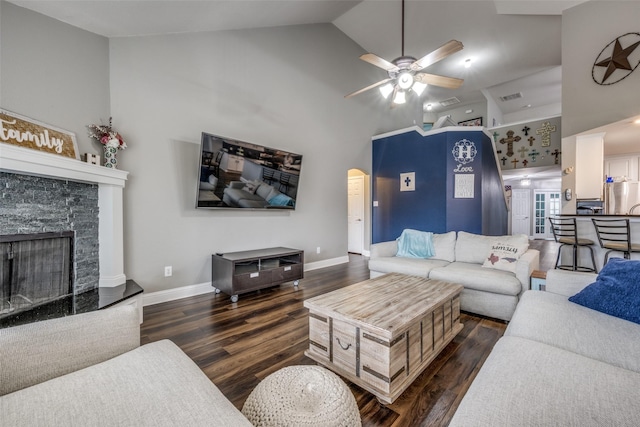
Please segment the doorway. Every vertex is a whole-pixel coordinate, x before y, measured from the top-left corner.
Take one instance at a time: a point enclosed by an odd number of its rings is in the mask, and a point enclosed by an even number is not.
[[[512,234],[524,234],[530,237],[531,233],[531,193],[529,189],[512,189],[512,196],[511,200],[512,206],[511,212],[512,218]]]
[[[363,254],[364,248],[364,224],[365,202],[365,190],[364,175],[348,176],[348,252],[359,254]]]
[[[534,190],[534,198],[535,202],[534,213],[534,230],[533,237],[536,239],[553,239],[553,234],[549,223],[547,219],[550,216],[559,215],[561,210],[560,190]]]

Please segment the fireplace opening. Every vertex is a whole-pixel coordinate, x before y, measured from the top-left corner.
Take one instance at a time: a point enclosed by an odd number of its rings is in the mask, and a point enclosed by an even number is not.
[[[26,311],[33,310],[59,300],[73,298],[74,256],[74,231],[64,231],[29,234],[0,235],[0,319]]]

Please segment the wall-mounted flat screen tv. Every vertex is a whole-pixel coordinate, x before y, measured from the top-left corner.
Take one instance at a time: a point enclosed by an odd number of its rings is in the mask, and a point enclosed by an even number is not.
[[[214,209],[222,208],[245,209],[281,209],[292,210],[296,208],[302,155],[203,132],[201,139],[201,144],[196,202],[196,207]]]

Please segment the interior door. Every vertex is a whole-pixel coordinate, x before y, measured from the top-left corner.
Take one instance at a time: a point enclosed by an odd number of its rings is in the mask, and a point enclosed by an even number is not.
[[[531,233],[531,194],[529,189],[512,189],[512,207],[511,211],[512,221],[512,234],[524,234],[530,237]]]
[[[364,177],[362,176],[348,177],[348,252],[362,254],[364,247]]]
[[[533,237],[537,239],[552,239],[553,235],[548,218],[550,216],[554,216],[560,214],[561,205],[560,192],[559,190],[555,190],[551,191],[547,190],[535,190],[534,193],[535,204],[534,211],[534,232]]]

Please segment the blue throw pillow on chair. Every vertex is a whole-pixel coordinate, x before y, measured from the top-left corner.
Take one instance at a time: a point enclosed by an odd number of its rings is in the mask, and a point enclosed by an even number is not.
[[[589,285],[577,294],[569,298],[569,300],[580,305],[626,320],[640,324],[640,260],[627,260],[620,258],[611,258],[599,274],[595,282]]]

